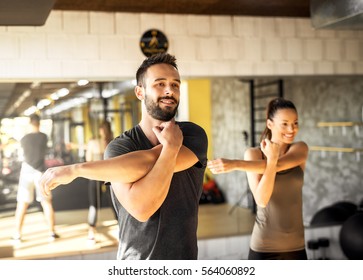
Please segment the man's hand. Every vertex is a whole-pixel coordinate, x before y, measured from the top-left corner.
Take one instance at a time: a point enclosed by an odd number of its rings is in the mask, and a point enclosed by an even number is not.
[[[174,119],[173,121],[165,122],[160,124],[160,126],[153,127],[153,131],[161,144],[164,146],[162,147],[174,149],[178,151],[182,145],[183,140],[183,136],[182,132],[179,127],[175,122]]]
[[[46,171],[41,177],[39,181],[39,184],[41,188],[43,195],[49,195],[50,191],[63,184],[67,184],[73,181],[76,177],[74,174],[75,165],[65,165],[67,166],[62,166],[50,168],[46,170]]]

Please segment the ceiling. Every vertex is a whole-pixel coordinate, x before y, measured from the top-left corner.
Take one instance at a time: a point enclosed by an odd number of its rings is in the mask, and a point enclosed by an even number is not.
[[[48,16],[52,10],[81,11],[124,12],[147,13],[189,14],[202,15],[234,15],[257,16],[290,17],[302,17],[315,19],[319,24],[328,17],[331,21],[332,16],[322,12],[327,10],[332,11],[331,6],[326,9],[324,5],[328,2],[335,2],[340,3],[339,7],[339,11],[351,10],[351,8],[343,9],[341,3],[353,2],[350,6],[360,6],[363,1],[359,0],[251,0],[141,0],[134,1],[130,0],[20,0],[0,0],[0,25],[31,25],[35,26],[44,25]],[[18,115],[37,101],[64,87],[70,89],[70,95],[74,95],[88,87],[96,87],[92,83],[86,86],[80,87],[76,85],[75,82],[47,82],[39,84],[25,83],[0,83],[0,118]],[[311,11],[319,13],[311,17]],[[24,92],[29,92],[30,96],[24,96]]]
[[[0,25],[31,25],[35,26],[44,25],[48,16],[52,10],[82,11],[125,12],[148,13],[192,14],[199,15],[239,15],[262,16],[301,17],[310,17],[309,0],[198,0],[197,5],[195,0],[138,0],[136,1],[128,0],[18,0],[6,1],[0,0]],[[45,82],[40,84],[24,83],[0,83],[0,118],[20,115],[28,108],[52,93],[62,88],[67,88],[71,91],[69,96],[74,96],[87,89],[97,87],[91,83],[86,86],[79,87],[73,82]]]

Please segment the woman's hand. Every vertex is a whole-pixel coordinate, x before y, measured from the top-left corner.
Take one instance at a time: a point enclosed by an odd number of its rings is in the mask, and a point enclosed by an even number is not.
[[[272,162],[277,162],[279,158],[280,148],[279,144],[275,143],[268,139],[264,139],[261,143],[260,145],[262,151],[268,160]]]
[[[221,158],[219,158],[214,160],[208,161],[207,166],[211,171],[214,174],[224,173],[229,172],[234,170],[234,160],[232,160]]]

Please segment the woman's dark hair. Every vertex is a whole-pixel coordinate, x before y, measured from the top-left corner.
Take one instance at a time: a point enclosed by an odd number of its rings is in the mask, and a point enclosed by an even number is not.
[[[111,127],[111,123],[108,121],[106,120],[104,121],[100,124],[99,129],[101,129],[104,131],[105,137],[105,141],[107,145],[110,141],[114,140],[113,139],[113,133]]]
[[[147,70],[150,67],[157,64],[168,64],[172,66],[177,69],[176,59],[175,56],[171,55],[167,53],[158,53],[156,54],[151,56],[145,59],[142,63],[138,69],[136,73],[136,81],[138,86],[143,86],[144,84],[144,77]]]
[[[266,120],[269,119],[272,121],[274,117],[277,112],[278,111],[282,109],[291,109],[297,112],[295,105],[290,101],[280,97],[274,99],[270,101],[267,107],[266,114]],[[271,130],[266,126],[261,136],[260,141],[267,138],[267,139],[271,139],[272,135]]]

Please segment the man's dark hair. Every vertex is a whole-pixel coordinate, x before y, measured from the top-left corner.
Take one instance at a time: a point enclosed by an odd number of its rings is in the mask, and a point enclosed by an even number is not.
[[[40,116],[38,114],[34,114],[30,116],[30,123],[34,125],[39,125],[40,123]]]
[[[176,59],[175,56],[171,55],[167,53],[158,53],[156,54],[151,56],[145,59],[141,65],[140,66],[136,73],[136,77],[137,85],[139,86],[143,86],[144,84],[144,77],[147,70],[150,67],[157,64],[168,64],[172,66],[177,69]]]

